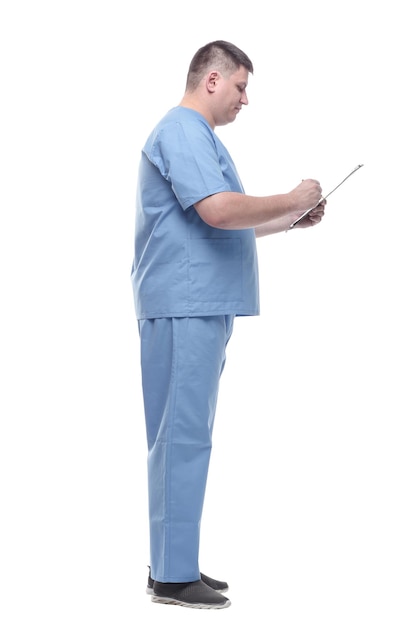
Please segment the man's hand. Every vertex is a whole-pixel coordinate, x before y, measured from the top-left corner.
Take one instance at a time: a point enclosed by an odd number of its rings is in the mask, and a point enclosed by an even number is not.
[[[324,199],[301,220],[293,228],[303,228],[313,226],[321,222],[325,212],[325,205],[327,204],[327,200]]]
[[[315,206],[320,200],[322,196],[322,189],[319,182],[313,179],[305,179],[296,187],[290,192],[294,206],[294,212],[298,212],[298,216],[300,216],[308,209]]]

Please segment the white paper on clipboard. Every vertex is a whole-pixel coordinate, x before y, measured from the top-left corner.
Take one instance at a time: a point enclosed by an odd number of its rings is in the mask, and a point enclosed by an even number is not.
[[[315,206],[310,208],[307,210],[289,226],[288,230],[290,230],[304,218],[324,200],[326,199],[338,188],[354,173],[364,165],[360,164],[353,169],[344,179],[325,196],[320,199]]]

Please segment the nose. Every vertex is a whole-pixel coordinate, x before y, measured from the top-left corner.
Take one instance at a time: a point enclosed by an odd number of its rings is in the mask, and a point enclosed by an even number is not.
[[[247,95],[246,90],[244,90],[241,95],[240,102],[245,105],[248,105],[248,99]]]

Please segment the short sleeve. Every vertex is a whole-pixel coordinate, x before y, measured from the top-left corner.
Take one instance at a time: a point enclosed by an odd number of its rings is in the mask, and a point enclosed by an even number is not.
[[[164,178],[169,182],[180,205],[185,210],[195,203],[213,194],[231,190],[223,174],[215,139],[211,129],[204,123],[198,120],[184,124],[177,121],[167,124],[156,133],[150,146],[145,150],[149,159],[159,170]]]

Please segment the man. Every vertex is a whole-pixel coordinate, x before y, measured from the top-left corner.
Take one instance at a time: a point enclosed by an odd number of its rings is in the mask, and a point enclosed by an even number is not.
[[[153,601],[197,608],[217,609],[229,606],[231,601],[223,595],[228,585],[200,573],[198,557],[200,526],[211,448],[213,425],[220,377],[224,367],[226,347],[232,333],[235,316],[259,315],[257,255],[255,237],[284,231],[308,209],[321,201],[321,187],[317,180],[304,180],[289,193],[260,197],[246,196],[230,155],[214,132],[216,127],[233,122],[243,106],[248,104],[247,89],[249,73],[253,73],[252,61],[239,48],[225,41],[214,41],[198,50],[190,64],[184,97],[158,124],[145,143],[139,169],[134,258],[132,270],[132,282],[140,336],[142,383],[148,447],[148,474],[150,541],[150,569],[148,589]],[[319,223],[324,213],[325,200],[295,226],[302,227]]]

